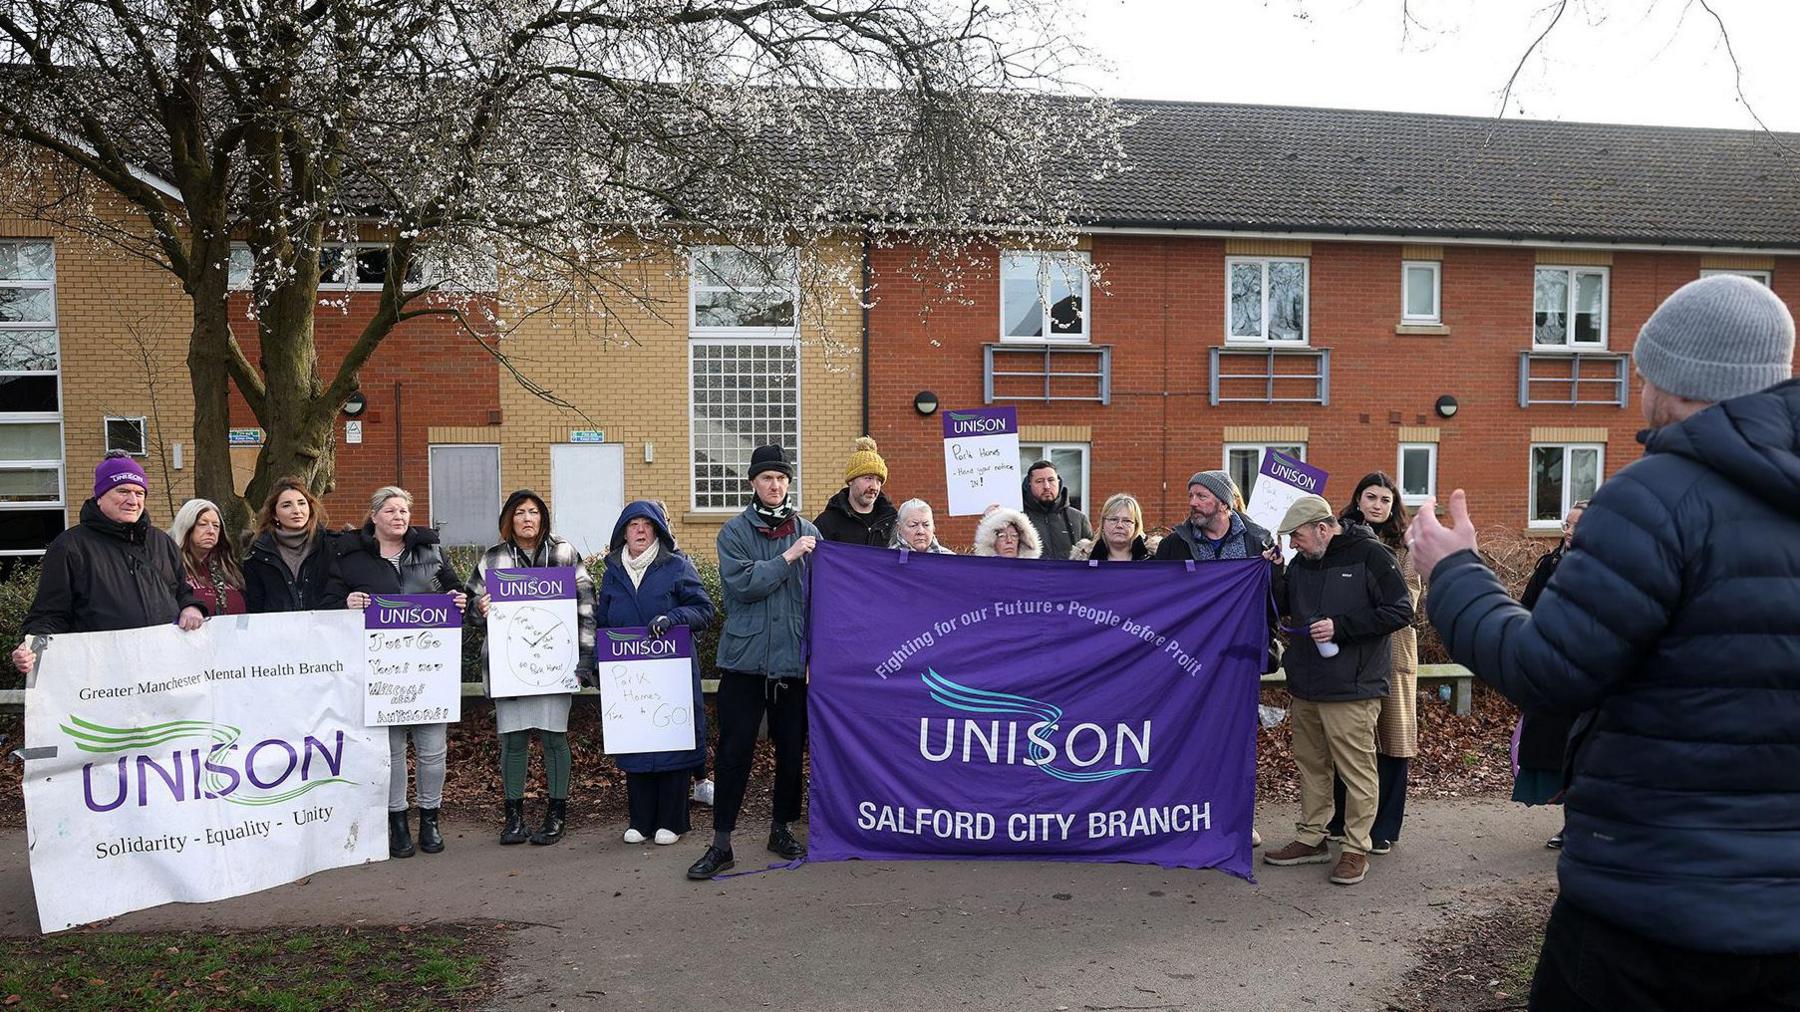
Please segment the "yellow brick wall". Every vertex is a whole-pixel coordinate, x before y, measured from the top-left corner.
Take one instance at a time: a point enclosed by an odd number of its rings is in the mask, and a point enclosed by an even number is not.
[[[611,315],[551,313],[533,314],[502,340],[502,350],[522,373],[572,405],[568,409],[548,403],[502,372],[502,490],[535,487],[553,500],[549,447],[573,429],[602,429],[607,442],[624,444],[625,499],[661,499],[668,507],[677,540],[696,557],[712,558],[718,527],[734,513],[697,513],[693,510],[690,465],[688,270],[686,261],[670,255],[626,272],[631,290],[609,307]],[[854,292],[807,293],[801,315],[800,464],[803,512],[810,518],[841,485],[838,476],[861,425],[860,309]],[[811,245],[811,255],[839,268],[841,277],[859,277],[859,240],[846,235]],[[652,444],[654,462],[645,462],[645,444]]]

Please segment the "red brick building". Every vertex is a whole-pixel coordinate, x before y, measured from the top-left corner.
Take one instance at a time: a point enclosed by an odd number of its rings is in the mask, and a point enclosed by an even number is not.
[[[1283,447],[1331,473],[1326,497],[1341,503],[1366,471],[1395,474],[1409,500],[1466,487],[1479,523],[1553,534],[1565,508],[1639,455],[1639,386],[1628,361],[1636,331],[1664,297],[1707,271],[1745,272],[1800,305],[1800,208],[1792,189],[1768,186],[1770,170],[1789,176],[1775,138],[1747,133],[1253,107],[1142,103],[1128,137],[1134,170],[1095,188],[1082,248],[1069,254],[1025,253],[1002,244],[973,254],[956,300],[908,272],[908,249],[872,253],[875,305],[868,316],[869,426],[890,466],[892,495],[945,501],[940,419],[913,406],[923,391],[947,409],[1012,403],[1020,413],[1022,459],[1053,458],[1075,497],[1091,513],[1116,490],[1138,495],[1153,526],[1184,518],[1186,478],[1196,470],[1225,467],[1246,484],[1265,446]],[[974,519],[940,520],[946,543],[968,544]],[[1062,266],[1067,255],[1090,262],[1097,281]]]

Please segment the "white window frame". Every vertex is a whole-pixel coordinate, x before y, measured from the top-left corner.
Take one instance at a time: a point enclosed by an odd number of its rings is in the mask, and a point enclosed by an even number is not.
[[[998,332],[1001,343],[1038,344],[1091,344],[1091,256],[1085,251],[1052,252],[1025,250],[1001,250],[998,262]],[[1032,257],[1052,262],[1039,267],[1038,301],[1041,311],[1040,336],[1012,336],[1008,334],[1006,296],[1007,264],[1008,258]],[[1080,278],[1081,329],[1075,333],[1052,333],[1052,304],[1049,299],[1048,271],[1061,269],[1055,264],[1057,260],[1067,261]]]
[[[1569,475],[1573,452],[1579,450],[1592,450],[1596,452],[1595,490],[1605,481],[1605,444],[1590,442],[1532,442],[1529,447],[1527,462],[1527,509],[1528,529],[1539,530],[1559,529],[1573,502],[1580,501],[1571,497],[1572,485]],[[1541,448],[1560,448],[1563,452],[1562,491],[1561,508],[1558,517],[1547,519],[1537,518],[1531,515],[1535,509],[1537,470],[1535,466],[1535,452]]]
[[[689,432],[684,481],[689,491],[689,510],[694,513],[718,515],[739,512],[743,506],[721,507],[699,505],[694,473],[697,440],[694,390],[695,372],[695,347],[703,346],[771,345],[794,348],[795,361],[795,394],[794,445],[784,447],[792,457],[796,472],[791,483],[791,497],[796,509],[802,509],[805,473],[801,466],[805,418],[805,375],[804,348],[797,337],[782,339],[748,339],[740,337],[709,337],[692,337],[688,343],[686,391]]]
[[[1081,470],[1080,474],[1082,497],[1081,509],[1093,519],[1096,506],[1091,481],[1092,444],[1088,442],[1047,442],[1021,441],[1019,445],[1021,460],[1021,477],[1026,477],[1024,469],[1037,460],[1053,460],[1052,453],[1059,450],[1066,451],[1074,450],[1081,452]],[[1026,454],[1027,449],[1037,450],[1036,454]],[[1068,482],[1063,481],[1064,488]]]
[[[1766,287],[1772,287],[1772,270],[1762,269],[1713,268],[1701,269],[1699,274],[1702,278],[1721,275],[1732,275],[1745,277],[1759,282]]]
[[[388,249],[391,244],[379,242],[323,242],[320,251],[322,256],[327,252],[338,251],[340,276],[331,279],[321,274],[318,288],[322,291],[381,291],[382,283],[363,283],[351,281],[356,251],[371,249]],[[410,283],[404,286],[408,292],[429,286],[434,281],[434,273],[426,259],[416,253],[413,262],[417,273],[416,284]],[[229,277],[229,257],[240,254],[249,255],[249,245],[243,242],[232,242],[228,256],[228,291],[248,291],[250,287],[247,273],[243,280],[234,280]]]
[[[0,412],[0,424],[56,424],[58,428],[59,457],[52,459],[7,459],[0,462],[0,471],[28,471],[55,470],[58,475],[58,491],[54,502],[0,502],[0,512],[43,512],[56,511],[64,514],[63,523],[67,525],[67,505],[66,428],[63,424],[61,374],[62,353],[56,287],[59,269],[58,252],[53,241],[45,238],[19,237],[0,239],[0,243],[11,244],[45,243],[51,246],[50,278],[45,280],[0,281],[0,286],[49,290],[50,294],[50,312],[48,321],[16,322],[0,322],[0,331],[49,331],[56,335],[57,349],[55,370],[5,370],[0,376],[50,376],[56,381],[58,410],[47,412]],[[43,549],[0,549],[0,557],[34,557],[43,555]]]
[[[102,442],[106,452],[111,452],[116,449],[124,450],[134,457],[149,457],[149,436],[146,416],[103,416]],[[136,423],[141,436],[140,442],[142,451],[131,451],[127,448],[113,446],[110,437],[110,425],[115,422]]]
[[[1224,331],[1226,344],[1236,346],[1256,346],[1286,348],[1310,346],[1310,257],[1287,257],[1229,256],[1225,259],[1224,286]],[[1269,338],[1269,266],[1277,263],[1295,263],[1301,266],[1303,311],[1300,319],[1301,333],[1299,340],[1279,340]],[[1262,312],[1261,335],[1255,337],[1232,335],[1231,277],[1233,265],[1258,264],[1262,273]]]
[[[1395,479],[1402,492],[1402,501],[1405,506],[1420,506],[1428,498],[1434,497],[1437,492],[1438,444],[1431,442],[1401,442],[1397,449]],[[1424,450],[1428,452],[1427,477],[1427,492],[1422,494],[1405,494],[1405,461],[1408,451]]]
[[[748,247],[724,245],[691,247],[688,259],[687,319],[691,338],[732,338],[755,339],[787,338],[797,336],[803,310],[799,280],[799,251],[791,247]],[[696,295],[703,291],[783,291],[791,296],[794,308],[794,322],[789,326],[766,327],[724,327],[702,326],[697,322]],[[701,285],[697,261],[703,255],[715,252],[734,252],[766,257],[783,255],[792,257],[795,273],[790,285],[784,287],[770,285],[747,289]]]
[[[1297,458],[1303,462],[1307,459],[1307,442],[1230,442],[1223,444],[1222,450],[1221,467],[1228,475],[1232,475],[1232,452],[1238,450],[1258,450],[1257,464],[1252,473],[1259,474],[1261,466],[1269,449],[1284,451],[1298,448]],[[1247,505],[1253,489],[1247,487],[1239,487],[1238,491],[1243,495]],[[1233,474],[1234,485],[1237,480]]]
[[[1424,325],[1440,325],[1442,318],[1441,287],[1441,261],[1402,260],[1401,309],[1401,320],[1403,324]],[[1409,273],[1416,269],[1426,269],[1430,271],[1431,283],[1431,301],[1432,309],[1429,315],[1413,315],[1408,312],[1409,301],[1407,287]]]
[[[1610,267],[1549,264],[1536,264],[1533,268],[1531,291],[1533,295],[1529,320],[1531,347],[1533,351],[1569,353],[1583,351],[1604,351],[1609,347],[1610,297]],[[1567,276],[1565,314],[1567,341],[1563,344],[1537,344],[1535,320],[1536,310],[1536,274],[1542,271],[1564,271]],[[1598,275],[1601,280],[1601,295],[1599,329],[1599,340],[1595,342],[1577,342],[1574,338],[1575,303],[1578,296],[1578,277],[1584,274]]]

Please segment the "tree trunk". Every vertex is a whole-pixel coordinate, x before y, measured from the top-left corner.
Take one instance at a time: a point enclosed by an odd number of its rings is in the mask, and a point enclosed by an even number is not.
[[[258,457],[256,473],[245,493],[247,501],[259,506],[277,478],[291,475],[301,478],[315,494],[323,495],[331,485],[335,460],[333,423],[337,406],[321,403],[325,385],[319,376],[314,321],[317,305],[318,271],[299,267],[293,280],[280,286],[258,312],[261,367],[266,392],[258,417],[267,437]],[[315,258],[296,257],[302,263],[317,263]]]
[[[237,533],[248,530],[252,521],[251,511],[237,494],[229,450],[230,402],[230,354],[225,271],[203,272],[192,294],[192,327],[187,361],[194,397],[193,438],[193,461],[196,495],[218,504],[225,514],[222,520],[226,531]]]

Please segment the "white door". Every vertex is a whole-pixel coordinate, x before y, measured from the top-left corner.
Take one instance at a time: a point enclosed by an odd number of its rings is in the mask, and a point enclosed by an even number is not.
[[[551,504],[553,532],[570,542],[584,557],[604,553],[609,546],[612,529],[624,507],[624,446],[620,444],[551,444]]]
[[[498,537],[497,518],[501,506],[499,448],[495,445],[434,445],[429,447],[430,524],[438,530],[442,544],[488,546]]]

